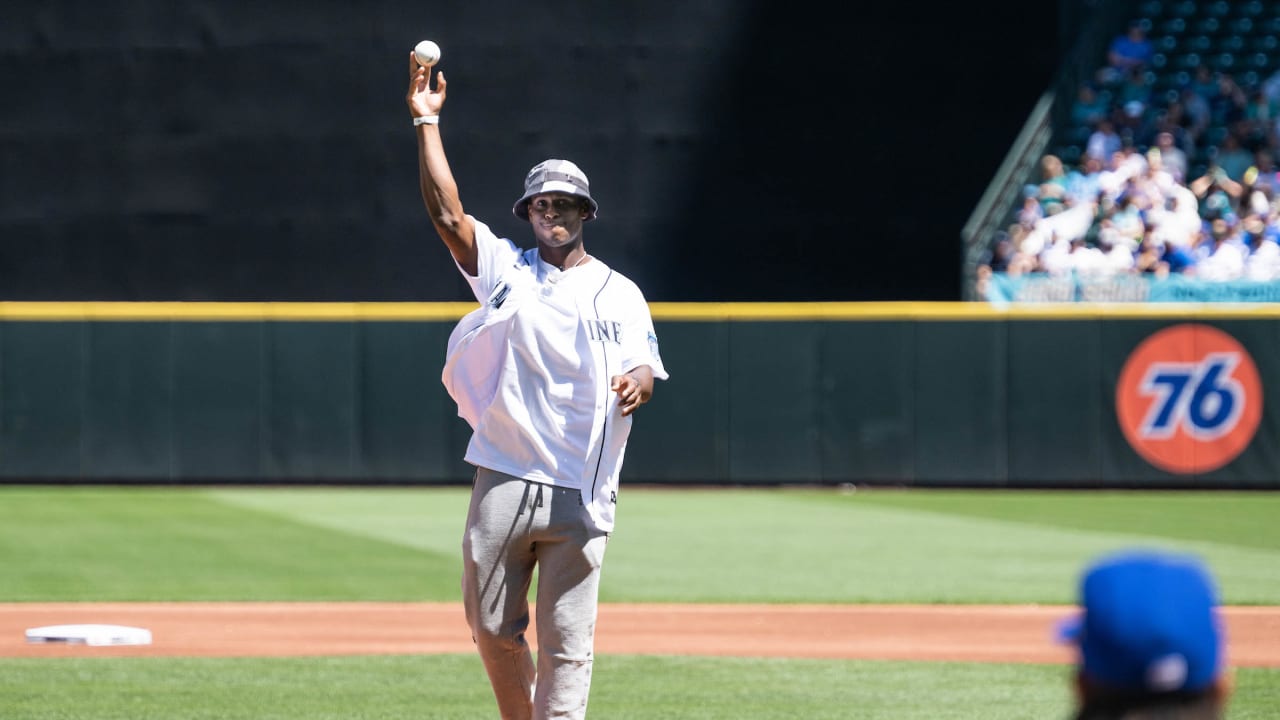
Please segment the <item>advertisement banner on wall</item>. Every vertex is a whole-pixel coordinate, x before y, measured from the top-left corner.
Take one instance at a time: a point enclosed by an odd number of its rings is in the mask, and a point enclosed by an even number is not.
[[[1255,442],[1264,413],[1265,395],[1263,376],[1253,355],[1239,339],[1223,329],[1201,323],[1190,322],[1164,327],[1146,336],[1126,355],[1114,387],[1115,416],[1128,446],[1148,464],[1175,476],[1191,477],[1215,473],[1239,459]]]
[[[1275,467],[1275,444],[1266,428],[1267,390],[1264,378],[1275,377],[1275,331],[1266,324],[1246,323],[1228,327],[1195,322],[1158,326],[1128,345],[1129,351],[1121,355],[1111,400],[1124,444],[1148,466],[1175,480],[1217,479],[1227,482],[1250,479]]]
[[[1099,276],[1069,274],[1055,275],[1036,273],[1013,276],[994,272],[982,285],[984,298],[999,308],[1017,304],[1086,302],[1131,303],[1280,303],[1280,281],[1209,281],[1178,275],[1160,279],[1133,275]]]

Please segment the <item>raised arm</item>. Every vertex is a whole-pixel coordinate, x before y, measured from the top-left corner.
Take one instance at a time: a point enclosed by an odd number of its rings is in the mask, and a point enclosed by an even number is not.
[[[411,51],[409,55],[410,79],[406,100],[415,121],[420,118],[435,118],[431,122],[415,123],[415,131],[417,138],[421,195],[433,225],[456,261],[469,275],[478,275],[477,255],[474,223],[465,214],[458,193],[457,187],[444,151],[438,121],[445,100],[447,83],[442,71],[436,72],[436,90],[430,88],[429,68],[421,66]]]

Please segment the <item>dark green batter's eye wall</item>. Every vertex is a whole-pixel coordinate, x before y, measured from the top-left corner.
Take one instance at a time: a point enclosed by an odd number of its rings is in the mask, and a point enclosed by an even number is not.
[[[1025,487],[1280,487],[1280,457],[1277,453],[1280,362],[1280,326],[1275,308],[1080,307],[1002,311],[962,304],[673,305],[657,327],[671,375],[636,426],[625,467],[629,477],[673,482],[796,483]],[[1126,362],[1138,346],[1161,329],[1186,325],[1209,326],[1231,335],[1256,367],[1258,388],[1232,387],[1238,405],[1261,407],[1261,418],[1245,448],[1220,467],[1173,471],[1144,459],[1127,440],[1116,409],[1117,385]],[[1228,387],[1228,379],[1212,382],[1191,374],[1193,358],[1170,356],[1167,360],[1190,374],[1181,408],[1196,399],[1212,412],[1215,390]],[[1166,388],[1156,385],[1150,403]]]
[[[638,412],[624,467],[623,482],[700,483],[850,483],[917,486],[1280,487],[1276,382],[1280,375],[1280,312],[1268,308],[1195,312],[1080,308],[1005,312],[968,304],[658,304],[653,307],[663,360],[673,378],[658,383],[653,401]],[[470,433],[438,380],[449,330],[470,304],[109,303],[0,303],[0,482],[462,483],[471,473],[461,459]],[[1115,398],[1122,369],[1135,348],[1161,329],[1188,324],[1218,328],[1236,340],[1257,369],[1257,387],[1187,375],[1211,415],[1217,387],[1236,392],[1236,403],[1262,407],[1257,429],[1243,450],[1221,467],[1181,472],[1160,468],[1134,450],[1119,424]]]

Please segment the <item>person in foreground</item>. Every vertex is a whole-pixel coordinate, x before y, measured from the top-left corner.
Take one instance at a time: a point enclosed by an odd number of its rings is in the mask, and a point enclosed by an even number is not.
[[[535,165],[527,175],[513,214],[530,223],[537,247],[523,251],[465,212],[443,148],[439,124],[448,84],[439,70],[432,90],[428,69],[419,66],[411,54],[407,100],[417,135],[421,193],[431,220],[481,306],[460,321],[450,336],[442,380],[473,431],[464,459],[476,468],[463,542],[463,599],[466,616],[503,719],[584,718],[591,679],[600,574],[609,534],[613,529],[620,470],[635,410],[651,398],[655,379],[667,379],[646,299],[634,283],[585,250],[583,227],[599,212],[584,172],[569,160],[551,159]],[[536,600],[537,664],[525,637],[531,615],[527,598],[537,566]]]
[[[1218,611],[1217,591],[1208,570],[1192,556],[1150,550],[1128,550],[1101,557],[1084,573],[1080,587],[1082,614],[1059,627],[1059,639],[1079,647],[1079,660],[1076,670],[1077,720],[1217,720],[1223,717],[1232,688],[1231,677],[1225,667],[1223,626]]]

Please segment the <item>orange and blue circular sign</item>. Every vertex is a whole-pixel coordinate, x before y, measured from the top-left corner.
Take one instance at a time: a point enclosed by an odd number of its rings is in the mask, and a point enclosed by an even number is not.
[[[1263,388],[1256,365],[1246,348],[1228,333],[1205,324],[1186,323],[1165,328],[1147,337],[1132,351],[1123,366],[1115,390],[1116,415],[1127,441],[1140,456],[1156,467],[1177,474],[1203,473],[1221,468],[1239,456],[1251,442],[1259,426],[1263,408]]]

